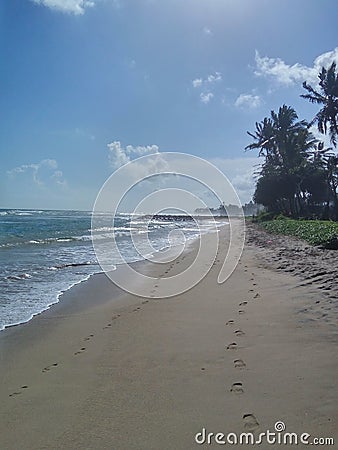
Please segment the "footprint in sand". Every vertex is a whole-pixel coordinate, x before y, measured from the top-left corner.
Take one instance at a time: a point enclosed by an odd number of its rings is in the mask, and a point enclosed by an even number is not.
[[[14,392],[10,394],[9,393],[9,397],[13,397],[14,396],[19,395],[22,393],[20,392]]]
[[[133,312],[136,312],[140,310],[142,308],[138,307],[134,309],[133,308]]]
[[[94,338],[94,334],[91,334],[85,338],[84,339],[85,341],[89,341],[93,336]]]
[[[146,304],[149,303],[149,300],[146,300],[142,302],[142,304]]]
[[[239,306],[243,306],[247,305],[248,302],[246,301],[244,301],[240,303]]]
[[[76,355],[83,353],[86,349],[87,348],[83,347],[78,351],[73,354]]]
[[[237,348],[237,343],[233,342],[234,343],[230,343],[227,347],[226,346],[227,350],[233,350]]]
[[[226,325],[230,325],[234,324],[234,320],[230,320],[226,322]]]
[[[260,294],[258,293],[257,292],[253,298],[255,298],[253,299],[260,298]]]
[[[235,382],[237,383],[233,383],[231,388],[230,391],[236,394],[242,394],[244,393],[243,384],[240,382]]]
[[[43,374],[44,373],[49,371],[54,367],[58,366],[58,363],[54,363],[50,365],[45,367],[45,368],[42,369]]]
[[[245,368],[246,366],[245,362],[241,359],[238,359],[234,360],[234,366],[236,369],[240,369],[241,370]]]
[[[243,416],[244,428],[245,430],[252,431],[257,430],[255,429],[259,428],[259,424],[256,418],[253,414],[244,414]]]
[[[241,314],[245,314],[245,311],[243,310],[239,310],[238,313]]]
[[[10,394],[9,393],[9,397],[13,397],[21,394],[23,392],[14,392]],[[29,387],[26,385],[22,385],[20,389],[26,389]]]
[[[241,330],[237,330],[233,332],[235,333],[233,334],[236,334],[236,336],[244,336],[245,334],[245,332]]]
[[[113,324],[109,323],[104,327],[102,328],[105,329],[106,329],[112,326],[112,325]]]

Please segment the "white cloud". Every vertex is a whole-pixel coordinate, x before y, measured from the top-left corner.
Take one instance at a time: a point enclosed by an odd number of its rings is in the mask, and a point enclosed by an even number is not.
[[[110,142],[107,146],[109,151],[108,157],[109,163],[112,168],[116,169],[130,162],[130,158],[129,158],[124,150],[121,146],[121,144],[119,141],[115,141],[111,143]]]
[[[197,88],[203,86],[212,85],[217,82],[222,81],[222,75],[220,72],[216,72],[213,74],[208,75],[205,79],[199,78],[194,79],[192,82],[194,88]]]
[[[203,91],[200,95],[201,102],[205,104],[209,103],[210,101],[214,96],[214,94],[210,92],[206,93],[203,93]]]
[[[209,103],[212,98],[214,97],[214,93],[212,92],[216,83],[222,81],[222,76],[220,72],[215,72],[212,74],[208,75],[205,79],[201,78],[197,78],[192,81],[192,84],[194,88],[200,88],[204,90],[204,91],[200,93],[200,98],[201,102],[205,104]]]
[[[293,65],[289,65],[279,58],[261,57],[257,49],[255,56],[256,67],[254,71],[255,75],[272,79],[283,85],[289,86],[306,81],[310,83],[317,83],[318,79],[318,74],[322,67],[327,67],[334,61],[338,62],[338,46],[334,50],[321,54],[315,59],[312,67],[297,63]]]
[[[9,176],[13,177],[27,173],[31,175],[33,182],[37,185],[41,187],[52,181],[51,180],[60,185],[66,186],[66,182],[63,178],[63,174],[61,170],[58,169],[58,164],[56,160],[52,159],[46,159],[39,162],[40,163],[24,164],[14,168],[6,172]]]
[[[155,154],[159,153],[159,148],[157,145],[143,146],[137,146],[127,145],[125,148],[121,146],[121,141],[115,141],[107,145],[109,153],[108,157],[110,165],[114,170],[120,167],[134,159],[146,155],[151,154]]]
[[[203,29],[203,33],[206,35],[212,35],[212,33],[211,29],[205,26]]]
[[[64,186],[66,185],[66,181],[63,178],[63,172],[60,170],[56,170],[52,176],[50,177],[59,185]]]
[[[78,15],[83,15],[87,8],[95,6],[97,0],[32,0],[35,4],[43,5],[51,9],[66,13]]]
[[[248,94],[240,94],[238,98],[237,98],[235,102],[235,106],[241,108],[245,108],[254,109],[259,107],[262,103],[260,96],[256,95]]]
[[[203,82],[204,81],[200,78],[193,80],[192,83],[194,88],[196,88],[202,86]]]
[[[215,72],[215,74],[210,74],[204,82],[211,83],[211,84],[222,80],[222,77],[220,72]]]

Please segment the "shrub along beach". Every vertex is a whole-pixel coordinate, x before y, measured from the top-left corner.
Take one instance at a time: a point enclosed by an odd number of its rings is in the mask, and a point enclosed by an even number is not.
[[[260,221],[260,226],[270,232],[293,236],[297,237],[313,245],[325,247],[323,248],[338,250],[338,223],[336,222],[313,220],[296,220],[285,218],[279,218],[267,221]]]

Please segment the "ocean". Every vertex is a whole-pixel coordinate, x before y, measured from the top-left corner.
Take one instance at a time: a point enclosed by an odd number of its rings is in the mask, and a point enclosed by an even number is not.
[[[27,322],[35,315],[47,309],[59,300],[62,293],[78,283],[87,280],[91,275],[101,272],[92,244],[91,231],[104,242],[111,239],[113,232],[124,261],[129,263],[143,259],[135,248],[131,238],[131,232],[136,235],[145,233],[145,218],[139,217],[135,220],[131,215],[123,214],[116,216],[113,225],[102,215],[102,225],[94,230],[91,230],[91,212],[83,211],[36,210],[0,209],[0,331],[9,326]],[[146,235],[156,252],[163,249],[180,242],[183,236],[168,234],[173,230],[181,230],[186,240],[196,239],[201,234],[193,220],[183,221],[172,221],[152,220],[148,225]],[[109,254],[110,261],[115,265],[123,262],[120,255]],[[208,221],[204,221],[204,231],[208,232]]]

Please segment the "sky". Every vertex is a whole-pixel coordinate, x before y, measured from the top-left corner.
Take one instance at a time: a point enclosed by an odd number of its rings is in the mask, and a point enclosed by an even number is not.
[[[320,68],[338,60],[337,0],[44,0],[0,0],[0,153],[0,208],[62,209],[91,210],[98,192],[109,176],[122,165],[141,156],[169,152],[186,153],[206,160],[216,165],[229,179],[243,204],[251,199],[254,188],[254,174],[259,163],[256,152],[243,150],[252,141],[246,132],[254,130],[256,121],[260,121],[283,104],[293,106],[301,119],[311,120],[319,108],[299,97],[303,92],[302,84],[305,80],[315,85]]]

